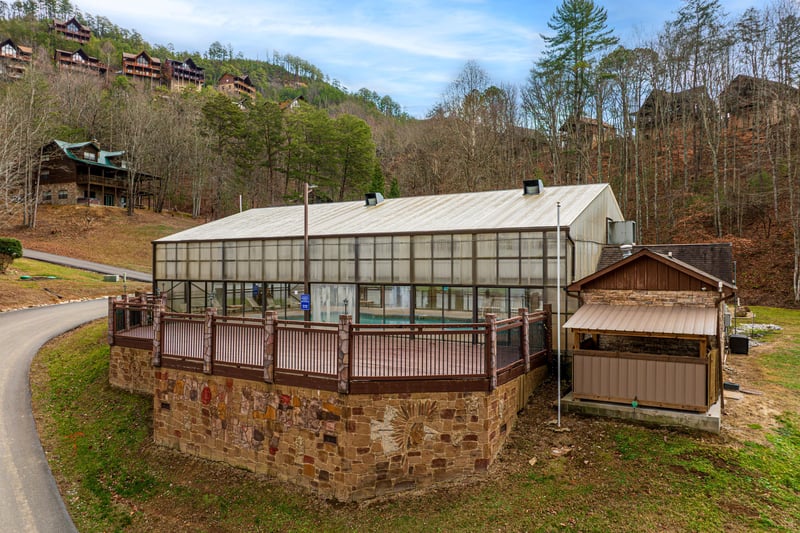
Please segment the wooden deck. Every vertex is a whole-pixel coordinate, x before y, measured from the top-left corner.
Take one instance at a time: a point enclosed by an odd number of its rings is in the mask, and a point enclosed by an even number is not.
[[[488,317],[486,323],[442,324],[354,324],[347,319],[339,323],[329,323],[280,320],[273,314],[260,318],[217,316],[212,310],[202,315],[165,312],[149,304],[110,300],[109,315],[109,343],[152,351],[154,364],[169,368],[345,392],[355,388],[361,392],[410,392],[424,390],[448,391],[489,390],[549,360],[549,334],[544,324],[549,324],[549,312],[529,313],[500,321]]]

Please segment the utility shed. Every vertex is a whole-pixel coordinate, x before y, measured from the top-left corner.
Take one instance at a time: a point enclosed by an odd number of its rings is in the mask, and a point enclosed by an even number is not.
[[[566,290],[578,293],[581,306],[563,326],[572,331],[573,371],[573,399],[590,400],[701,412],[706,412],[718,399],[722,389],[721,364],[725,348],[723,314],[725,302],[735,293],[735,285],[673,257],[642,249],[570,285]]]
[[[154,288],[166,296],[168,308],[181,312],[198,312],[210,306],[227,315],[259,315],[268,310],[276,311],[280,319],[304,319],[300,300],[310,301],[310,321],[337,322],[339,315],[350,314],[359,323],[418,323],[477,322],[490,312],[500,319],[509,317],[522,307],[535,310],[556,302],[558,269],[557,228],[560,222],[561,279],[564,284],[592,273],[607,239],[607,222],[624,220],[609,184],[545,187],[536,179],[521,189],[389,199],[369,193],[367,201],[318,204],[298,205],[253,209],[154,241]],[[564,311],[577,306],[562,295]],[[308,282],[309,300],[301,297]]]

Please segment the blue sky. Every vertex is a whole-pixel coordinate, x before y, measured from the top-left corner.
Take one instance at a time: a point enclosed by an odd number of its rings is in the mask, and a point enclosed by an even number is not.
[[[388,94],[412,116],[423,117],[440,99],[448,84],[455,79],[468,61],[475,60],[490,76],[495,84],[524,84],[533,63],[544,49],[541,34],[550,34],[547,23],[562,0],[355,0],[290,2],[285,0],[140,0],[133,2],[110,2],[106,0],[79,0],[75,2],[83,12],[104,16],[120,27],[137,30],[149,43],[172,44],[175,49],[203,52],[216,40],[247,57],[265,59],[275,51],[302,57],[353,92],[364,87],[383,95]],[[609,25],[625,45],[633,46],[654,36],[684,3],[680,0],[607,0],[595,2],[607,9]],[[766,2],[754,0],[721,0],[724,10],[736,16],[749,6],[763,7]]]

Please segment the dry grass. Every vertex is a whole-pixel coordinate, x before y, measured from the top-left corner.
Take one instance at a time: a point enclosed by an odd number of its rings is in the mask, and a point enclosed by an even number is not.
[[[0,224],[0,234],[19,239],[26,248],[107,264],[143,272],[150,272],[152,268],[152,240],[198,225],[200,222],[181,214],[158,214],[147,211],[136,211],[133,216],[127,216],[125,210],[113,207],[68,205],[64,206],[40,206],[37,226],[34,230],[13,224],[22,220],[19,216]]]

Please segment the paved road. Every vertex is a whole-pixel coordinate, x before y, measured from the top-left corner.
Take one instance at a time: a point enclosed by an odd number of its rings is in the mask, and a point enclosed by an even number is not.
[[[24,249],[23,253],[23,257],[36,260],[57,264],[104,274],[116,274],[121,276],[124,273],[129,280],[152,282],[152,276],[149,274],[121,268],[63,256],[28,249]]]
[[[31,361],[42,345],[51,338],[91,320],[104,316],[107,312],[107,299],[80,302],[0,313],[0,532],[76,532],[75,528],[67,512],[51,473],[41,446],[31,411],[29,380],[28,376]]]

